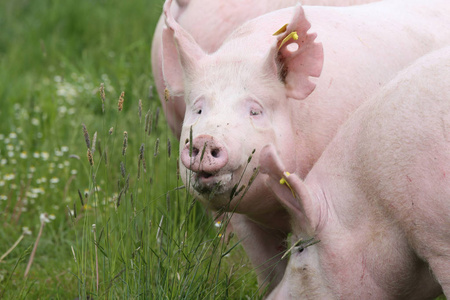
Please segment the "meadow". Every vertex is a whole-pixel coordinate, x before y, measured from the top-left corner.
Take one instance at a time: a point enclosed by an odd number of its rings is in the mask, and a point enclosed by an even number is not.
[[[150,50],[153,31],[162,9],[162,1],[81,0],[77,1],[43,0],[9,0],[0,2],[0,299],[259,299],[256,277],[236,236],[226,241],[221,237],[224,227],[187,193],[177,173],[178,142],[167,127],[153,83],[150,61]]]

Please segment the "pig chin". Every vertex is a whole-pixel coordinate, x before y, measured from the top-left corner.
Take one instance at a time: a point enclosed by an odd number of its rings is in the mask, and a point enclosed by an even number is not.
[[[192,175],[193,182],[193,189],[199,193],[202,197],[207,199],[212,198],[216,195],[223,194],[229,191],[230,187],[233,177],[233,173],[217,174],[216,175],[200,172]]]

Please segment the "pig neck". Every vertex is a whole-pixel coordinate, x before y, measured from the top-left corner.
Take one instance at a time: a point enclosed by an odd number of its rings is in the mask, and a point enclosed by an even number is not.
[[[249,219],[253,222],[264,228],[276,231],[281,234],[286,235],[291,231],[290,218],[288,213],[284,207],[280,205],[277,199],[271,191],[264,185],[259,188],[259,192],[256,196],[259,201],[266,204],[269,203],[273,205],[265,206],[263,211],[256,209],[249,209],[242,213]]]

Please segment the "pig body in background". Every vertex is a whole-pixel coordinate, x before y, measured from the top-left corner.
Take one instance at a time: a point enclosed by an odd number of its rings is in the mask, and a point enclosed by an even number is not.
[[[217,210],[233,211],[232,224],[259,275],[259,283],[270,282],[273,286],[280,280],[285,268],[285,261],[279,261],[285,239],[291,228],[288,214],[264,184],[264,176],[258,176],[253,180],[253,174],[257,173],[259,152],[269,142],[273,143],[283,160],[303,179],[336,133],[338,128],[361,103],[415,59],[450,42],[450,6],[448,0],[418,1],[397,1],[393,0],[358,6],[341,8],[329,7],[294,7],[276,11],[247,22],[232,33],[218,50],[211,54],[206,54],[195,41],[172,17],[169,9],[171,2],[166,2],[167,26],[163,32],[164,61],[163,68],[171,95],[185,94],[186,110],[180,146],[180,172],[183,180],[197,198],[210,208]],[[180,61],[183,69],[182,81],[177,76],[171,77]],[[248,163],[248,158],[255,149],[253,159]],[[235,191],[242,191],[236,198]],[[254,182],[246,192],[250,181]]]
[[[374,98],[362,105],[343,126],[303,182],[297,175],[282,174],[289,169],[277,157],[273,147],[266,147],[261,154],[262,171],[271,173],[270,186],[291,214],[293,227],[293,243],[301,238],[306,241],[313,237],[321,242],[307,247],[301,244],[293,249],[284,278],[269,299],[432,299],[444,291],[446,296],[450,295],[450,48],[444,48],[421,59],[401,73]],[[285,177],[293,191],[279,184],[281,176]]]
[[[218,49],[229,34],[240,25],[249,20],[271,11],[295,5],[299,0],[192,0],[188,1],[184,0],[178,0],[172,6],[172,13],[179,24],[189,32],[204,51],[208,53],[211,53]],[[185,113],[185,102],[182,94],[175,96],[173,94],[169,101],[165,102],[165,90],[166,86],[162,72],[162,31],[164,24],[164,15],[162,15],[156,27],[152,44],[152,68],[157,91],[159,96],[169,125],[173,133],[179,138],[181,133],[181,128]],[[300,2],[304,5],[325,5],[340,6],[353,5],[378,1],[378,0],[306,0]],[[181,65],[178,64],[177,69],[172,71],[181,78],[182,74]]]

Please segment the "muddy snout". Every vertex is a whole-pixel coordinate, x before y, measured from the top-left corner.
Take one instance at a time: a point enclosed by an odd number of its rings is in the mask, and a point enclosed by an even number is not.
[[[186,143],[181,154],[181,161],[186,168],[194,172],[199,173],[201,172],[213,175],[220,171],[228,162],[228,154],[225,147],[211,136],[207,135],[202,135],[195,138],[192,142],[192,147],[190,143]]]

